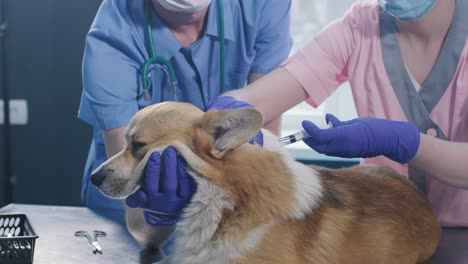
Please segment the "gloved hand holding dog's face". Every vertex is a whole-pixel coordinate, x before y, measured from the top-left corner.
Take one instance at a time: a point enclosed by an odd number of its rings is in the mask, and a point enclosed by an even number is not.
[[[126,200],[128,206],[134,208],[138,207],[143,209],[146,222],[152,225],[174,225],[179,219],[183,209],[187,206],[196,190],[196,184],[192,177],[187,173],[186,166],[186,161],[181,157],[177,155],[176,151],[172,146],[163,151],[162,160],[159,152],[152,153],[146,165],[144,183],[141,189],[129,196]],[[222,96],[215,98],[208,103],[208,110],[223,110],[245,108],[253,108],[253,106],[245,102],[237,100],[231,97]],[[257,135],[249,143],[263,146],[263,135],[260,130]]]
[[[196,184],[192,177],[187,173],[186,166],[186,161],[181,157],[177,155],[176,150],[172,147],[168,147],[161,156],[159,152],[153,152],[147,162],[145,171],[144,184],[141,189],[129,196],[126,200],[128,206],[134,208],[140,207],[144,209],[144,217],[147,222],[152,225],[173,225],[177,222],[182,211],[189,202],[196,191]]]

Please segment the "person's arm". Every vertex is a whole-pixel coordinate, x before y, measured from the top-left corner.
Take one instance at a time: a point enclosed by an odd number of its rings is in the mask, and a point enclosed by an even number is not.
[[[340,85],[346,81],[348,72],[348,60],[356,50],[356,42],[362,36],[361,24],[365,17],[371,15],[368,9],[355,4],[344,17],[330,24],[304,47],[295,54],[283,65],[242,89],[231,91],[225,94],[239,100],[248,102],[261,112],[265,123],[270,122],[287,110],[306,99],[315,108],[321,103]],[[276,54],[269,54],[269,58],[275,58]]]
[[[159,248],[160,244],[166,240],[172,233],[175,227],[171,226],[156,226],[148,224],[145,220],[143,214],[143,210],[140,208],[131,208],[126,205],[125,201],[123,201],[125,209],[126,222],[127,228],[131,235],[145,248]],[[118,153],[126,146],[125,133],[127,127],[118,128],[109,130],[103,130],[103,136],[106,149],[107,157],[111,157]]]
[[[468,188],[468,143],[451,142],[431,137],[421,133],[415,123],[403,121],[397,121],[374,118],[358,118],[348,121],[341,121],[332,115],[326,114],[326,121],[331,124],[332,128],[322,129],[308,121],[303,121],[303,128],[310,137],[304,140],[305,143],[318,152],[326,155],[347,158],[365,158],[383,155],[392,160],[403,164],[407,163],[424,172],[430,177],[434,177],[453,186],[461,188]]]
[[[111,157],[125,147],[126,143],[124,135],[127,126],[134,115],[140,108],[138,101],[141,97],[141,67],[148,56],[144,41],[138,33],[141,29],[135,25],[145,21],[136,21],[143,16],[131,15],[139,10],[131,8],[126,1],[104,1],[101,6],[86,38],[85,51],[83,58],[83,92],[82,101],[79,113],[79,118],[90,124],[95,128],[102,131],[107,157]],[[169,224],[161,227],[153,222],[147,222],[147,215],[149,215],[146,210],[128,208],[127,203],[123,202],[126,209],[126,223],[130,232],[140,244],[146,247],[158,247],[161,242],[165,240],[172,230]]]
[[[411,165],[418,169],[439,180],[454,186],[468,189],[468,143],[451,142],[435,138],[424,134],[420,134],[420,145],[414,158],[410,162]]]
[[[256,8],[257,12],[255,16],[256,34],[253,48],[255,56],[252,62],[248,80],[248,84],[251,84],[277,68],[287,59],[291,51],[293,41],[291,35],[290,20],[291,0],[262,0],[252,2]],[[263,128],[268,130],[279,136],[281,131],[281,113],[264,124]]]
[[[283,68],[279,68],[266,75],[242,89],[234,90],[225,93],[226,96],[231,96],[241,101],[247,102],[254,106],[258,110],[263,114],[264,125],[274,120],[284,112],[303,101],[308,97],[306,92],[296,78],[284,69]]]
[[[282,116],[280,114],[279,116],[275,118],[267,123],[264,124],[263,128],[268,130],[272,132],[274,134],[280,137],[281,133]],[[249,78],[248,83],[250,84],[258,80],[264,76],[265,76],[265,74],[261,74],[253,73],[249,75]]]

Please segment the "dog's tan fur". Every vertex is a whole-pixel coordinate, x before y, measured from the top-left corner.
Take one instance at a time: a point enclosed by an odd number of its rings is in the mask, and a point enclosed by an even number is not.
[[[277,150],[244,144],[256,134],[261,124],[261,116],[256,110],[248,109],[204,113],[189,104],[177,103],[161,103],[142,110],[133,118],[127,133],[128,146],[118,154],[102,165],[93,175],[104,175],[105,179],[101,191],[110,197],[119,198],[126,197],[140,187],[143,169],[150,152],[172,145],[186,160],[194,177],[208,181],[226,194],[226,199],[232,207],[222,208],[221,217],[208,243],[225,242],[235,246],[252,237],[250,232],[261,226],[265,227],[250,249],[241,251],[241,256],[226,258],[223,263],[238,264],[281,263],[295,264],[316,263],[400,263],[419,263],[430,257],[435,250],[440,236],[440,229],[427,201],[409,182],[390,168],[380,167],[354,167],[349,169],[333,170],[321,168],[308,168],[298,170],[311,175],[299,175],[285,159],[284,154]],[[296,210],[298,188],[310,188],[318,194],[311,193],[307,206],[301,205],[303,215]],[[298,177],[316,177],[318,186],[298,186],[294,179]],[[177,264],[198,263],[187,257]]]

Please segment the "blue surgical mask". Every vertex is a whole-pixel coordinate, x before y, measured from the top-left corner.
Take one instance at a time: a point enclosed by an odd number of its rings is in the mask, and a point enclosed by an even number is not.
[[[397,19],[401,21],[415,21],[421,18],[431,10],[437,0],[378,0],[380,6],[385,10],[391,15]]]

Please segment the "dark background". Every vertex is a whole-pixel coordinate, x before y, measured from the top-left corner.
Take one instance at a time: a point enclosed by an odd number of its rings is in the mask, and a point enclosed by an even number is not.
[[[0,125],[0,207],[10,202],[35,204],[80,205],[80,189],[83,170],[92,132],[90,126],[77,119],[77,114],[82,87],[81,76],[81,66],[85,36],[89,28],[101,2],[96,0],[0,0],[1,21],[7,25],[0,44],[0,99],[25,99],[28,103],[28,125]]]

